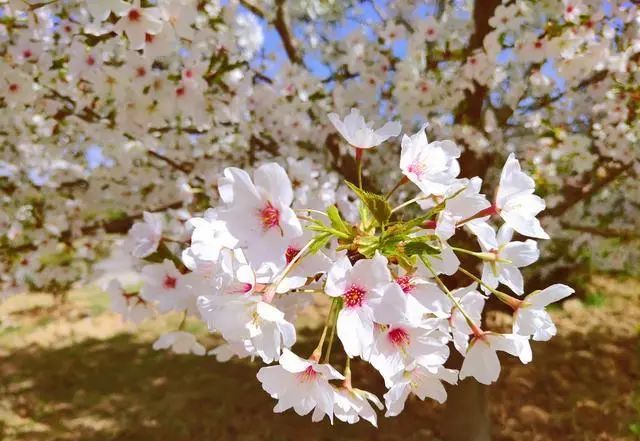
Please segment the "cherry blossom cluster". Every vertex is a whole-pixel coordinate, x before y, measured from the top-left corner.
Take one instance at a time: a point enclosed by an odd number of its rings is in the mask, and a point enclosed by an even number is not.
[[[257,167],[252,174],[233,166],[225,169],[218,181],[220,204],[185,222],[191,237],[184,243],[166,238],[160,214],[148,213],[130,230],[126,248],[142,262],[140,287],[128,290],[114,280],[109,287],[114,308],[136,323],[156,313],[181,312],[184,318],[178,329],[159,338],[153,348],[200,355],[214,355],[220,360],[251,357],[268,364],[256,373],[264,390],[276,400],[275,413],[292,409],[300,415],[312,414],[313,421],[338,419],[351,424],[363,419],[377,425],[376,406],[388,417],[400,414],[409,395],[445,402],[447,394],[443,382],[453,384],[469,376],[486,385],[497,381],[501,369],[497,352],[505,352],[528,364],[532,359],[530,340],[547,341],[557,332],[545,307],[570,295],[574,291],[562,283],[526,294],[521,270],[539,259],[537,239],[549,239],[536,217],[546,205],[535,193],[534,180],[524,172],[514,154],[508,155],[493,199],[482,194],[482,178],[460,178],[460,148],[450,140],[428,142],[424,129],[401,138],[400,181],[384,195],[368,191],[362,184],[363,164],[371,149],[401,134],[401,125],[393,121],[375,130],[355,108],[344,118],[332,113],[328,118],[354,151],[358,182],[344,182],[353,198],[340,209],[333,203],[324,208],[296,207],[294,187],[283,166],[269,161]],[[310,354],[296,353],[296,316],[306,308],[324,306],[325,324],[315,349]],[[512,308],[514,319],[511,334],[493,332],[483,325],[482,312],[490,295]],[[369,391],[358,388],[359,379],[350,368],[354,358],[368,363],[380,373],[387,389],[383,402]],[[219,334],[224,343],[208,349],[183,327],[189,317],[205,322],[210,332]],[[401,187],[416,195],[392,207],[390,196]],[[465,357],[459,371],[447,365],[451,349]],[[330,359],[340,348],[346,357],[338,366]]]
[[[337,204],[346,220],[356,222],[347,205],[353,194],[339,182],[345,177],[353,181],[353,158],[340,142],[326,114],[334,110],[343,115],[355,106],[371,121],[396,119],[406,127],[418,127],[428,121],[430,138],[452,140],[464,152],[458,160],[466,177],[478,176],[488,183],[497,180],[503,160],[513,151],[535,180],[549,207],[537,217],[555,240],[542,246],[537,275],[547,276],[555,269],[587,264],[602,270],[637,272],[640,209],[639,174],[640,42],[638,4],[627,1],[565,0],[549,1],[517,0],[352,2],[247,0],[0,0],[0,108],[0,200],[0,295],[32,291],[63,292],[94,277],[132,223],[142,218],[145,211],[160,213],[167,236],[181,240],[183,222],[220,201],[215,189],[217,177],[229,164],[248,169],[265,162],[288,158],[286,165],[299,207],[326,209],[326,203]],[[371,150],[363,182],[376,191],[401,177],[399,147]],[[107,269],[126,270],[133,262],[112,258]],[[404,185],[390,199],[395,203],[408,196]]]

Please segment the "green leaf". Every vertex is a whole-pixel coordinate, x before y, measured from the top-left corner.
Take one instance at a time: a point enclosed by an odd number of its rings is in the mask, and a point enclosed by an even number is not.
[[[368,192],[359,188],[353,184],[347,181],[344,181],[347,185],[361,200],[376,220],[379,225],[384,225],[389,219],[391,217],[392,209],[390,205],[384,197],[384,196]]]
[[[421,241],[413,241],[405,244],[404,248],[406,255],[410,256],[417,255],[419,256],[424,255],[433,255],[440,254],[440,250],[437,248],[425,242]]]
[[[380,245],[379,237],[375,236],[362,236],[357,239],[358,252],[363,255],[367,258],[373,257],[375,253],[378,249]]]
[[[407,271],[411,271],[415,266],[415,257],[411,256],[407,256],[406,254],[401,254],[397,253],[393,255],[398,261],[398,263],[401,267]]]
[[[346,234],[351,235],[352,231],[348,224],[345,223],[340,214],[339,211],[335,205],[331,205],[327,210],[327,214],[331,223],[332,227],[336,230],[342,232]]]
[[[318,252],[325,247],[332,237],[332,234],[328,232],[324,232],[314,237],[313,241],[309,248],[309,253],[314,254]]]
[[[308,230],[321,233],[327,233],[335,236],[342,239],[349,239],[352,237],[348,234],[329,227],[323,224],[319,224],[317,225],[311,225],[306,227]]]

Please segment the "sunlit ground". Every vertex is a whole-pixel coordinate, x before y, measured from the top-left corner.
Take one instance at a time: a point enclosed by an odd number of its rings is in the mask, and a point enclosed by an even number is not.
[[[107,297],[95,290],[74,291],[66,305],[54,307],[51,295],[15,296],[0,306],[0,439],[4,441],[43,440],[95,441],[100,440],[154,441],[211,440],[437,440],[442,424],[442,406],[412,400],[403,415],[392,419],[381,418],[378,431],[363,423],[355,426],[318,424],[289,412],[280,416],[272,413],[273,401],[262,391],[254,375],[259,366],[248,362],[217,363],[213,357],[181,356],[152,350],[151,343],[164,330],[174,329],[180,320],[178,316],[146,324],[136,331],[109,311]],[[498,440],[640,440],[640,353],[638,343],[638,325],[640,321],[640,282],[595,278],[590,293],[583,301],[571,300],[553,312],[561,333],[552,342],[534,345],[534,362],[526,367],[503,356],[503,373],[497,385],[489,388],[494,437]],[[367,374],[365,386],[380,392],[380,380],[356,367],[354,375],[361,380]],[[492,326],[509,326],[509,316],[492,314]],[[187,328],[205,337],[207,331],[193,323]],[[302,319],[309,324],[317,323],[312,312]],[[215,340],[204,338],[210,348]]]

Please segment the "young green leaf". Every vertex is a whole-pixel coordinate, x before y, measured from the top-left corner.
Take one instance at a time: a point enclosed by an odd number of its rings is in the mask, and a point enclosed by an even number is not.
[[[390,205],[387,201],[384,196],[362,190],[353,184],[347,181],[344,181],[347,185],[360,199],[368,209],[378,223],[380,225],[384,225],[389,219],[391,217],[392,209]]]
[[[332,237],[332,234],[328,232],[323,232],[314,237],[313,241],[309,248],[309,253],[314,254],[318,252],[325,247]]]
[[[425,242],[421,241],[413,241],[405,244],[404,247],[405,253],[409,256],[417,255],[420,256],[425,254],[428,255],[433,255],[441,253],[439,249]]]
[[[344,233],[349,235],[352,233],[351,229],[348,224],[345,223],[340,214],[336,206],[332,204],[327,210],[327,214],[331,223],[332,227],[336,230]]]

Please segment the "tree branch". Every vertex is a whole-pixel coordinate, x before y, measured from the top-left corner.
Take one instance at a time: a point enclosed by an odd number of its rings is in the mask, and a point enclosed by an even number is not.
[[[617,169],[609,166],[607,175],[603,178],[599,180],[594,180],[588,175],[583,178],[584,185],[580,186],[569,186],[565,187],[564,198],[561,203],[543,212],[541,217],[552,216],[559,217],[579,202],[589,199],[596,194],[602,189],[610,184],[633,167],[633,162],[630,163],[623,165],[618,165]],[[596,166],[590,175],[594,175]]]
[[[637,233],[637,230],[627,230],[615,228],[576,225],[569,222],[562,221],[560,225],[564,228],[576,231],[582,232],[607,238],[616,238],[628,240],[640,240],[640,233]]]
[[[276,0],[276,15],[273,24],[280,37],[288,57],[293,64],[302,64],[302,59],[297,49],[290,30],[289,21],[286,6],[286,0]]]
[[[193,170],[194,164],[189,162],[180,163],[168,157],[163,155],[152,149],[146,151],[149,155],[162,161],[170,165],[174,169],[179,171],[189,176]],[[206,181],[201,177],[194,174],[193,178],[201,182]]]

